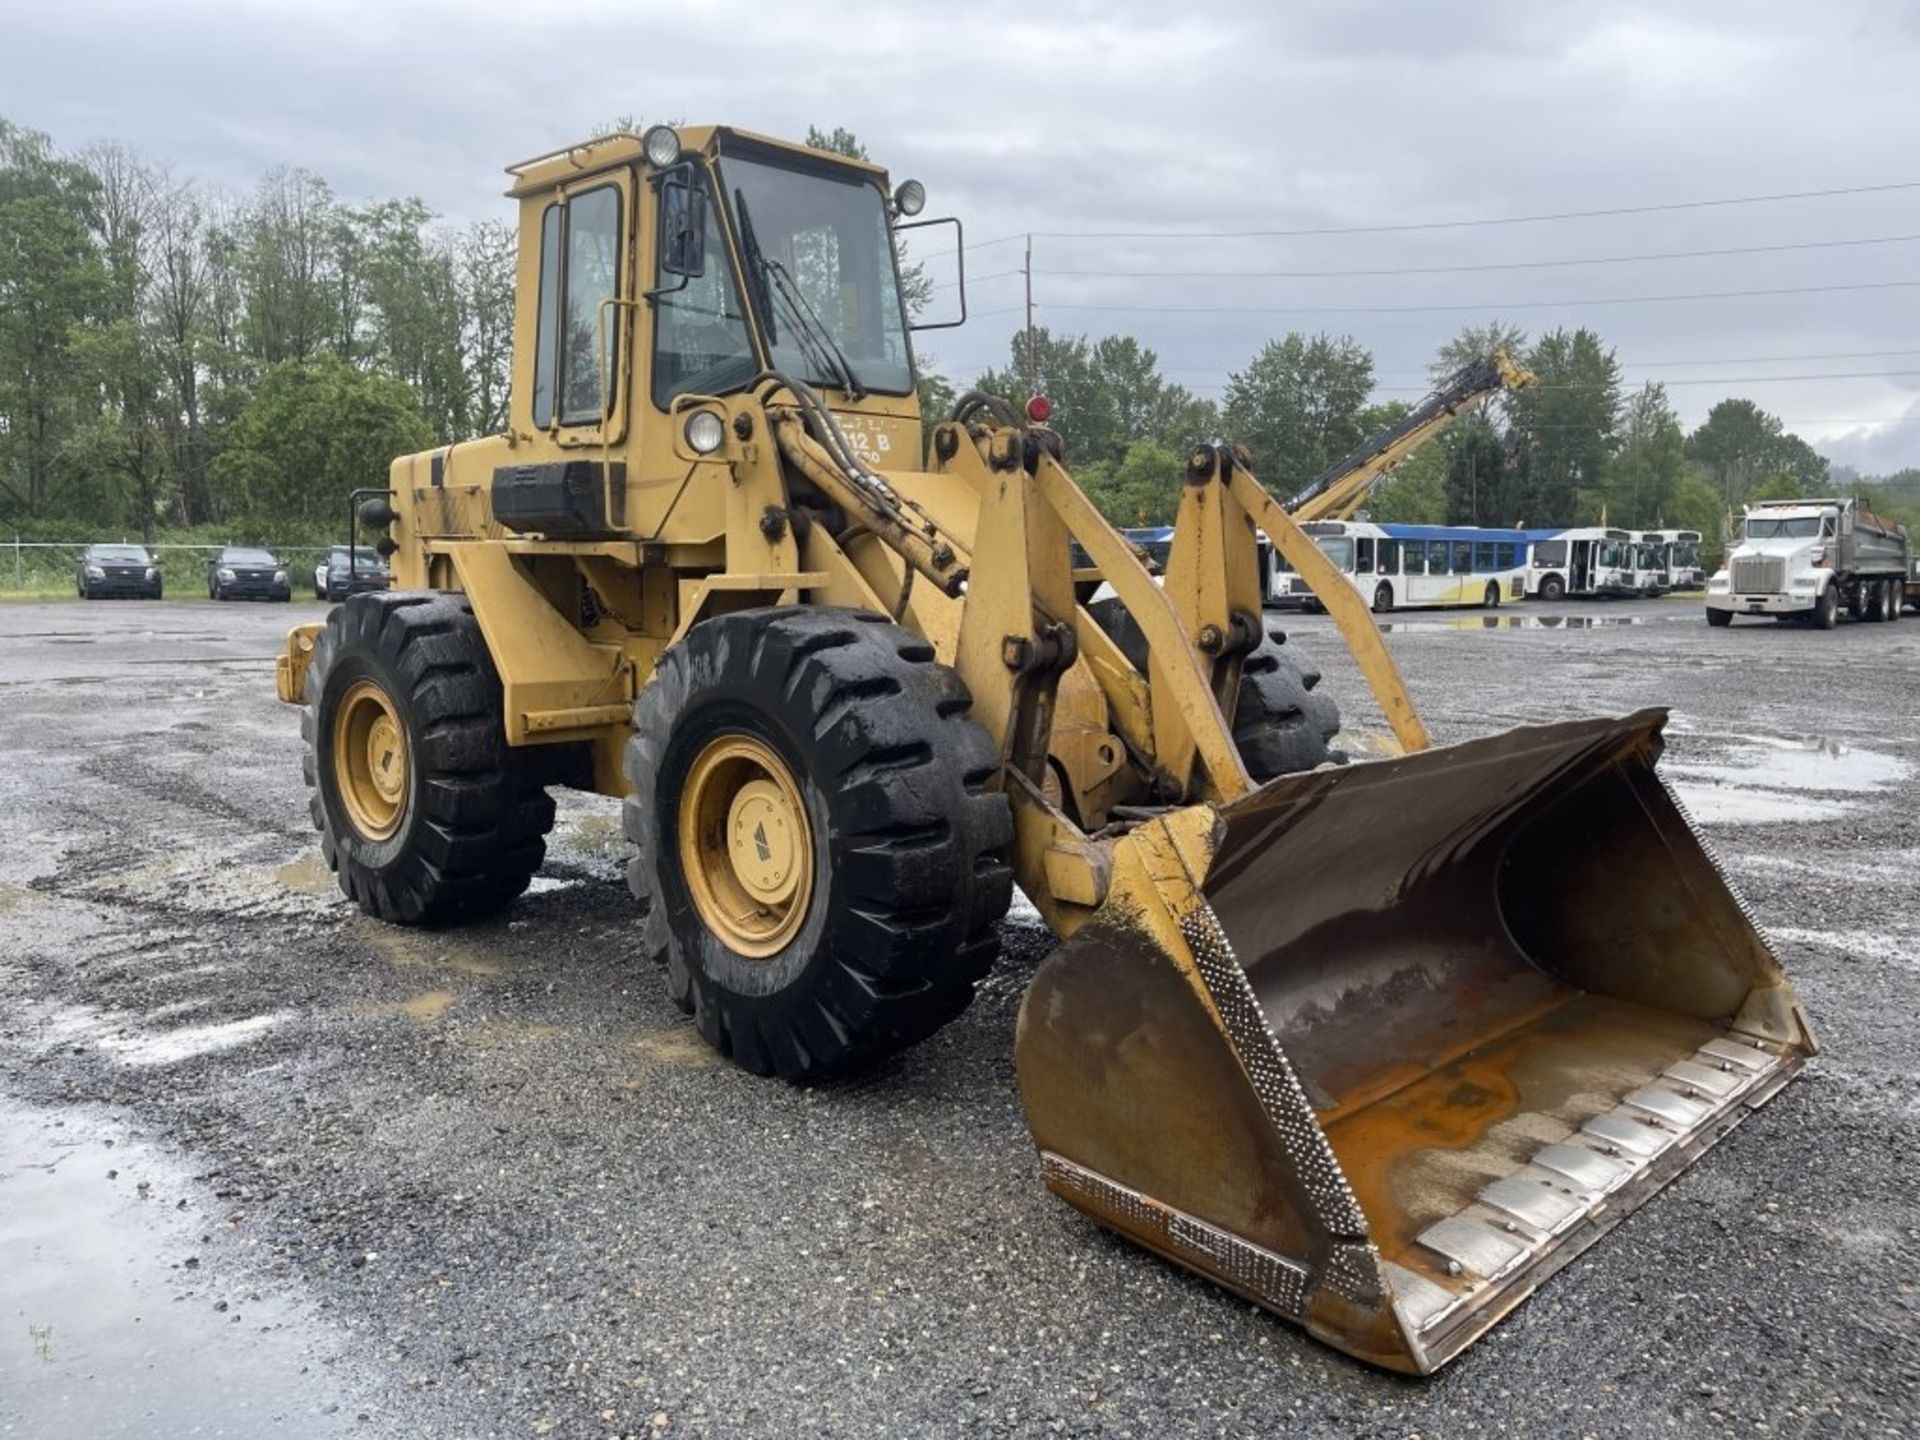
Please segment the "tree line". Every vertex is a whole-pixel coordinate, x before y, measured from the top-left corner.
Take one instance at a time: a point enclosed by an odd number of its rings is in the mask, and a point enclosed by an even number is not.
[[[29,537],[141,536],[210,528],[224,537],[327,541],[339,527],[348,490],[381,479],[392,456],[503,427],[510,370],[516,234],[505,221],[447,224],[417,197],[351,205],[308,170],[276,169],[248,195],[225,193],[113,143],[65,154],[47,136],[0,120],[0,522]],[[1614,349],[1585,327],[1530,335],[1498,322],[1463,330],[1435,353],[1433,381],[1501,345],[1540,376],[1537,387],[1489,400],[1407,461],[1375,493],[1376,519],[1501,525],[1594,523],[1686,526],[1717,535],[1722,517],[1745,502],[1854,484],[1752,400],[1726,398],[1689,434],[1658,383],[1627,390]],[[1166,378],[1155,352],[1130,335],[1067,335],[1040,328],[1010,336],[1008,362],[968,380],[931,374],[920,387],[928,419],[948,414],[956,389],[981,388],[1024,404],[1032,380],[1050,399],[1077,476],[1111,518],[1126,524],[1166,523],[1176,509],[1184,454],[1197,442],[1224,435],[1249,447],[1263,481],[1284,497],[1407,411],[1406,402],[1378,400],[1373,355],[1352,337],[1293,332],[1265,343],[1212,400]],[[1908,470],[1864,487],[1880,507],[1916,519],[1920,471]],[[810,143],[864,156],[852,133],[810,130]],[[916,269],[905,286],[914,304],[931,288]]]
[[[1537,376],[1536,386],[1488,398],[1396,468],[1372,495],[1368,513],[1383,521],[1501,526],[1598,524],[1699,529],[1712,538],[1744,504],[1840,489],[1861,494],[1882,512],[1920,523],[1920,468],[1872,478],[1839,470],[1750,398],[1723,398],[1690,433],[1657,381],[1628,390],[1614,349],[1590,328],[1555,329],[1536,337],[1495,320],[1466,328],[1437,349],[1428,376],[1435,387],[1472,361],[1502,348]],[[1409,402],[1377,400],[1373,355],[1350,336],[1294,333],[1272,340],[1229,378],[1217,403],[1166,379],[1154,353],[1129,336],[1063,336],[1037,326],[1031,338],[1032,387],[1048,396],[1078,477],[1113,520],[1132,525],[1167,524],[1177,506],[1183,455],[1196,442],[1224,435],[1247,446],[1263,483],[1284,498],[1412,410]],[[973,385],[1020,402],[1029,392],[1029,338],[1023,329],[1009,339],[1009,364],[982,372]],[[939,404],[949,387],[944,382],[926,397]]]

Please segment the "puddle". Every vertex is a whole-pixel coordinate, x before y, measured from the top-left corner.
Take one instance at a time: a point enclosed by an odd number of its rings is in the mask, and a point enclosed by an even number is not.
[[[690,1023],[634,1032],[630,1044],[647,1059],[674,1068],[696,1070],[715,1069],[724,1064],[724,1059],[706,1043]]]
[[[310,851],[294,861],[276,868],[274,878],[281,886],[297,893],[320,896],[331,896],[339,894],[338,882],[319,851]]]
[[[435,989],[399,1001],[379,1003],[356,1007],[356,1013],[376,1017],[398,1016],[420,1024],[427,1024],[440,1019],[458,998],[452,990]]]
[[[1680,617],[1659,617],[1640,615],[1621,616],[1485,614],[1458,618],[1418,618],[1380,622],[1379,629],[1384,632],[1403,631],[1468,631],[1514,629],[1553,629],[1574,630],[1647,624],[1657,619],[1676,619]]]
[[[277,1293],[258,1294],[255,1280],[201,1241],[205,1220],[193,1208],[203,1195],[182,1166],[107,1122],[0,1101],[0,1253],[7,1255],[7,1325],[0,1329],[0,1433],[24,1436],[85,1436],[116,1440],[155,1436],[254,1437],[273,1433],[319,1438],[385,1431],[357,1420],[368,1406],[332,1368],[344,1344],[329,1328]]]
[[[1913,767],[1902,759],[1825,737],[1798,739],[1739,734],[1729,759],[1715,762],[1676,761],[1663,764],[1661,772],[1700,822],[1736,824],[1810,822],[1841,818],[1861,808],[1855,801],[1906,781]]]
[[[386,924],[355,913],[356,928],[372,949],[397,968],[447,971],[482,978],[496,977],[505,973],[508,963],[503,955],[482,951],[470,942],[457,940],[444,933],[415,930]]]

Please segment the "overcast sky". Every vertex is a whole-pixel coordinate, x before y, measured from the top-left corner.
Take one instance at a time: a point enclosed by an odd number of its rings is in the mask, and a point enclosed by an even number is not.
[[[1751,395],[1836,460],[1879,471],[1920,461],[1920,3],[1903,0],[1568,5],[1536,0],[1189,3],[1005,4],[716,3],[297,0],[14,0],[0,36],[0,116],[52,133],[67,148],[116,137],[207,181],[246,190],[271,166],[298,163],[321,173],[349,200],[415,193],[449,217],[509,216],[500,167],[625,114],[727,123],[798,138],[809,124],[849,126],[895,174],[927,183],[930,214],[959,214],[968,236],[972,323],[922,346],[936,367],[963,377],[1005,358],[1020,299],[1020,243],[981,244],[1032,230],[1039,321],[1061,331],[1132,332],[1158,351],[1172,378],[1210,395],[1268,339],[1294,328],[1352,334],[1375,351],[1383,394],[1418,396],[1432,351],[1462,324],[1500,315],[1534,331],[1588,323],[1616,346],[1630,382],[1661,378],[1689,426],[1726,393]],[[1238,239],[1179,238],[1177,232],[1404,226],[1871,186],[1879,193],[1531,223]],[[1171,272],[1380,270],[1531,265],[1417,275],[1175,278]],[[1767,253],[1542,266],[1537,263],[1783,245],[1815,246]],[[1608,305],[1606,299],[1817,287],[1877,287]],[[1074,232],[1149,232],[1151,238],[1072,238]]]

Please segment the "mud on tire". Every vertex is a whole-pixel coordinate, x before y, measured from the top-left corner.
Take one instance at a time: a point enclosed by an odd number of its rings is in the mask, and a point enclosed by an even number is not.
[[[468,601],[458,593],[386,592],[356,595],[330,612],[314,650],[306,681],[308,703],[302,715],[303,769],[322,849],[344,892],[368,914],[393,923],[422,924],[476,916],[502,909],[523,892],[544,858],[544,837],[554,823],[554,803],[543,787],[555,755],[506,745],[500,682]],[[383,839],[369,839],[356,828],[341,799],[333,758],[332,727],[341,698],[362,680],[378,685],[394,704],[408,750],[406,795],[396,829]]]
[[[997,925],[1011,899],[1011,813],[1004,795],[987,788],[998,772],[999,754],[984,729],[966,718],[971,696],[925,641],[874,613],[810,607],[744,611],[704,621],[665,654],[635,705],[635,733],[628,747],[624,830],[640,851],[630,867],[630,888],[646,908],[643,946],[666,967],[670,994],[714,1047],[750,1071],[801,1080],[837,1074],[919,1041],[963,1012],[998,951]],[[730,734],[770,747],[793,777],[809,830],[813,887],[795,931],[776,952],[755,958],[736,952],[702,920],[681,862],[679,812],[690,769],[707,746]]]

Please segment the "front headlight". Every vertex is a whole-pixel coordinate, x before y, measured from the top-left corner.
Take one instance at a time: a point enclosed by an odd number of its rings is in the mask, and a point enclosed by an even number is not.
[[[274,574],[274,582],[278,584],[284,584],[288,582],[288,573],[284,570],[277,570]]]
[[[84,572],[89,578],[100,579],[104,578],[105,573],[103,568],[94,564],[87,564],[84,568]]]
[[[150,566],[145,573],[145,579],[149,581],[153,581],[158,579],[158,569]]]
[[[725,437],[725,426],[719,415],[709,410],[698,410],[688,417],[684,431],[688,446],[697,454],[705,455],[713,452],[721,446]]]
[[[918,215],[924,208],[926,201],[926,194],[924,185],[916,179],[909,179],[901,182],[894,192],[893,201],[896,212],[910,218]]]
[[[223,581],[232,581],[235,577],[235,572],[229,568],[222,567],[217,570],[217,578]]]

